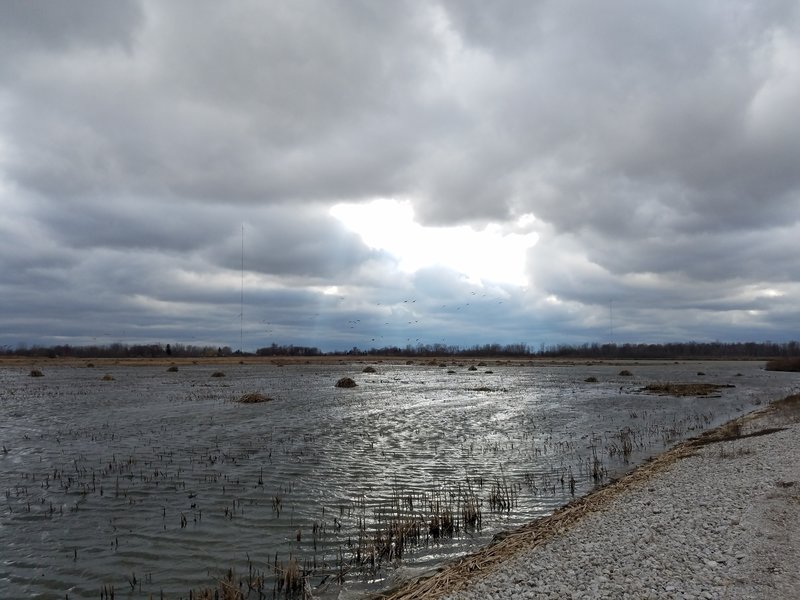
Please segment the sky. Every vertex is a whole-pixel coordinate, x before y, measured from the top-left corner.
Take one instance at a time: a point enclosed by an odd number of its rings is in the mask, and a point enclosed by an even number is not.
[[[222,346],[251,351],[274,343],[315,346],[325,351],[390,346],[504,344],[660,343],[678,341],[786,341],[800,338],[800,259],[800,6],[795,0],[609,0],[536,0],[278,1],[6,0],[0,11],[0,346],[162,343]]]

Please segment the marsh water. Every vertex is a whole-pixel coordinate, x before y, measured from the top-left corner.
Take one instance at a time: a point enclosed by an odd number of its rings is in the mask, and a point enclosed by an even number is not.
[[[115,598],[188,598],[189,591],[212,587],[232,569],[252,598],[280,596],[291,562],[318,596],[350,598],[381,590],[488,543],[494,535],[547,514],[680,441],[794,391],[796,378],[791,374],[767,372],[759,362],[541,364],[451,361],[413,364],[370,363],[226,365],[224,377],[211,377],[219,366],[183,365],[174,373],[161,366],[91,368],[43,364],[44,377],[29,377],[29,369],[6,367],[0,373],[0,598],[101,598],[113,589]],[[708,397],[659,396],[642,392],[645,384],[662,381],[719,383],[729,386]],[[254,390],[270,396],[270,402],[243,405],[235,400]],[[333,385],[341,376],[352,376],[359,385],[346,390]],[[376,373],[361,372],[369,364]]]

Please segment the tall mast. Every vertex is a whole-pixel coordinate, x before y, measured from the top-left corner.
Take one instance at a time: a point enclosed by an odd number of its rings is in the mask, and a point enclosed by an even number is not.
[[[241,229],[241,282],[240,305],[240,352],[243,352],[243,317],[244,313],[243,306],[244,273],[244,224],[242,224]]]

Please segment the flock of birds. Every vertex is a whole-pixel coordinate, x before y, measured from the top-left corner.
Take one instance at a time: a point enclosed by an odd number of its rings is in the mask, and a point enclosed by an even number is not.
[[[394,303],[378,302],[367,310],[359,309],[360,317],[353,316],[354,308],[348,308],[348,297],[336,296],[336,303],[325,314],[318,312],[295,321],[279,323],[265,319],[261,320],[262,329],[260,333],[267,336],[291,338],[299,329],[301,333],[309,329],[316,334],[333,335],[347,339],[348,343],[363,344],[369,347],[400,345],[417,345],[429,342],[422,327],[447,323],[452,328],[452,316],[461,317],[477,304],[499,306],[505,302],[501,296],[489,298],[487,293],[471,291],[469,300],[454,304],[443,303],[435,309],[423,309],[424,304],[413,297],[405,298]],[[446,343],[446,338],[439,338],[435,343]],[[445,327],[439,327],[440,332]]]

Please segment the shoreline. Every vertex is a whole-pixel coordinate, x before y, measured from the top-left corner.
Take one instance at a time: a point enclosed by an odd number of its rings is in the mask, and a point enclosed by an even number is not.
[[[674,446],[621,477],[564,506],[549,515],[507,533],[499,534],[489,545],[437,570],[433,575],[420,577],[393,589],[374,596],[375,600],[431,600],[441,598],[468,600],[480,598],[594,598],[598,597],[665,598],[686,598],[751,597],[794,598],[800,579],[797,569],[800,550],[800,468],[793,459],[800,444],[800,394],[774,402]],[[732,466],[739,479],[756,482],[763,474],[756,465],[740,460],[753,456],[784,467],[773,486],[761,491],[763,498],[750,497],[750,506],[758,506],[757,499],[778,500],[792,516],[782,518],[781,525],[793,528],[793,544],[782,554],[787,565],[766,567],[758,578],[724,580],[712,570],[728,562],[721,550],[709,548],[707,554],[720,560],[699,557],[699,564],[710,572],[710,578],[684,593],[679,587],[685,573],[665,571],[650,589],[625,589],[635,585],[619,561],[607,559],[612,554],[618,554],[623,541],[603,523],[616,520],[625,535],[625,527],[651,533],[641,550],[642,558],[669,555],[669,540],[691,538],[692,531],[679,531],[693,512],[692,523],[712,523],[708,502],[683,507],[668,524],[667,536],[652,535],[664,526],[665,509],[657,504],[677,504],[676,498],[690,498],[698,487],[711,492],[711,498],[722,500],[731,482],[717,482],[714,461],[722,461],[722,466]],[[732,554],[735,562],[751,566],[763,563],[763,551],[741,547]],[[759,538],[758,525],[746,527],[744,537]],[[659,487],[666,479],[671,484],[665,496]],[[721,515],[738,527],[743,519]],[[725,523],[721,527],[720,544],[726,545]],[[587,546],[596,560],[587,565]],[[781,561],[775,552],[769,561]],[[706,528],[699,535],[701,544]],[[677,549],[685,548],[685,540]]]

